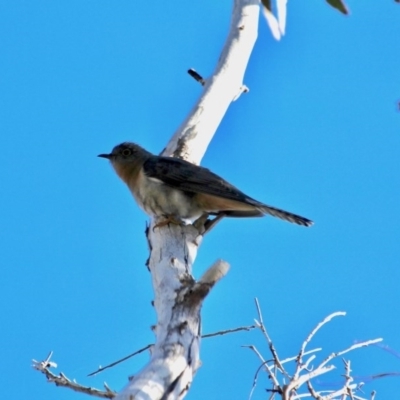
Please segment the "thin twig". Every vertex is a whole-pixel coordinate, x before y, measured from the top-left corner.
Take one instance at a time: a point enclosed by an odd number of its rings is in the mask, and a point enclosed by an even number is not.
[[[400,353],[391,348],[387,345],[381,345],[377,344],[375,346],[387,352],[400,359]]]
[[[272,362],[272,360],[270,360],[266,361],[258,350],[254,345],[242,345],[241,347],[245,348],[249,348],[249,349],[254,351],[260,360],[267,370],[269,375],[269,377],[272,381],[275,387],[280,387],[279,382],[276,377],[271,368],[268,364],[268,362]]]
[[[290,379],[289,375],[285,370],[282,365],[280,361],[276,350],[268,334],[264,324],[262,315],[259,303],[257,298],[255,298],[255,302],[259,319],[259,327],[263,333],[268,343],[269,348],[272,355],[274,359],[276,365],[286,377]]]
[[[387,373],[383,373],[372,375],[370,378],[370,380],[373,380],[385,377],[392,376],[400,376],[400,372],[391,372]]]
[[[48,369],[57,365],[49,360],[52,354],[52,351],[45,360],[40,362],[33,360],[33,367],[44,374],[49,382],[53,382],[58,386],[66,387],[71,389],[77,392],[83,393],[98,397],[103,398],[111,399],[115,397],[117,393],[113,391],[109,388],[107,384],[103,384],[106,390],[104,391],[94,388],[81,385],[72,380],[67,377],[64,373],[60,372],[57,376]]]
[[[240,331],[249,331],[253,329],[257,328],[257,326],[253,325],[249,326],[245,326],[216,332],[208,334],[205,334],[201,336],[203,339],[226,334],[233,333]]]
[[[281,364],[284,364],[288,362],[293,361],[299,358],[297,354],[296,356],[290,357],[283,360],[281,360]],[[303,353],[303,356],[311,354],[315,352],[321,351],[323,349],[321,348],[318,348],[314,349],[307,351]]]
[[[356,349],[372,345],[382,341],[380,338],[357,343],[345,349],[329,355],[316,367],[309,367],[316,357],[315,353],[321,350],[321,348],[306,351],[307,346],[321,328],[323,326],[337,316],[344,316],[346,312],[340,312],[332,313],[322,321],[313,329],[302,343],[300,351],[296,357],[290,357],[280,361],[275,348],[272,343],[264,324],[260,306],[257,299],[255,299],[259,320],[256,320],[257,327],[261,330],[268,343],[273,359],[266,362],[263,357],[253,345],[242,347],[247,347],[254,351],[262,362],[255,374],[250,394],[250,399],[256,387],[259,374],[263,367],[267,370],[273,385],[273,389],[267,389],[267,392],[271,392],[271,400],[278,393],[283,400],[297,400],[307,397],[311,397],[316,400],[368,400],[355,393],[362,391],[363,382],[355,383],[354,378],[351,374],[351,362],[343,359],[345,370],[345,384],[338,390],[328,390],[316,391],[311,382],[315,377],[325,374],[336,368],[333,364],[328,365],[331,361],[340,356]],[[296,361],[297,366],[293,377],[289,377],[281,365],[291,361]],[[386,373],[372,376],[371,379],[376,379],[381,377],[397,375],[399,373]],[[308,389],[308,393],[296,393],[305,383]],[[279,371],[283,374],[283,383],[279,382],[278,378],[281,378]],[[371,392],[371,400],[375,399],[375,392]],[[285,377],[289,378],[289,382],[285,384]],[[305,355],[312,355],[304,361]],[[273,362],[273,366],[268,364]]]
[[[141,353],[150,348],[154,344],[148,344],[148,345],[138,350],[133,353],[107,365],[103,367],[99,367],[98,370],[94,371],[87,375],[87,376],[91,376],[96,375],[96,374],[114,366],[129,359],[130,358]]]
[[[312,385],[310,380],[305,383],[307,383],[307,387],[312,397],[317,400],[321,400],[322,398],[314,389]]]
[[[266,361],[266,362],[260,365],[256,372],[254,376],[253,383],[248,399],[251,400],[251,398],[255,389],[256,385],[257,385],[258,375],[262,368],[262,367],[266,365],[269,361]],[[274,392],[273,393],[272,398],[275,394],[276,393],[281,393],[281,391],[279,387],[277,388],[279,389],[272,389],[268,391]]]
[[[296,371],[295,371],[293,379],[295,380],[299,377],[300,373],[302,370],[303,359],[306,347],[310,342],[314,336],[319,330],[320,328],[334,318],[334,317],[347,315],[346,314],[345,312],[336,312],[329,315],[325,318],[311,331],[302,344],[300,351],[297,357],[297,364]]]
[[[346,394],[350,396],[351,400],[354,400],[352,386],[353,378],[351,375],[352,370],[351,369],[351,362],[350,360],[346,361],[344,358],[342,359],[345,366],[345,375],[344,375],[346,380],[344,389],[347,389],[347,393],[343,393],[343,396],[347,395]]]
[[[285,393],[289,395],[291,391],[299,388],[305,383],[309,381],[317,376],[324,374],[331,371],[336,368],[333,364],[329,366],[323,367],[319,367],[314,370],[309,372],[306,374],[299,376],[296,378],[293,377],[289,384],[288,384],[286,388]]]
[[[336,312],[327,316],[324,320],[317,324],[317,326],[312,330],[303,343],[298,357],[300,360],[304,354],[305,349],[307,345],[322,326],[324,325],[335,317],[340,316],[345,316],[347,312]]]
[[[325,365],[333,359],[358,348],[369,346],[376,343],[380,342],[384,339],[380,338],[376,338],[378,339],[369,340],[364,342],[354,344],[348,348],[343,350],[336,353],[331,354],[322,361],[318,368],[325,366]]]
[[[204,78],[196,71],[193,69],[191,68],[187,71],[189,75],[202,85],[204,86],[205,82],[206,82]]]
[[[101,367],[97,370],[88,374],[88,376],[92,376],[116,365],[127,360],[132,357],[139,354],[153,346],[153,344],[150,344],[138,350],[133,353],[107,365],[103,367]],[[218,331],[213,333],[205,334],[200,337],[204,338],[208,338],[216,336],[223,335],[240,331],[249,331],[256,328],[255,324],[250,326],[246,326],[230,329],[229,329],[222,331]]]
[[[371,394],[371,399],[369,400],[375,400],[376,391],[372,391]]]

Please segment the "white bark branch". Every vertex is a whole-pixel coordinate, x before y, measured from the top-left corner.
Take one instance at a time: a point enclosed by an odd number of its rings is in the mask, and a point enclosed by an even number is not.
[[[185,120],[175,133],[163,153],[168,156],[172,155],[178,156],[196,164],[199,164],[213,136],[229,106],[242,92],[247,90],[243,84],[243,79],[250,56],[258,34],[258,24],[260,5],[258,0],[234,0],[234,4],[229,34],[214,72],[205,82],[203,92],[195,105]]]
[[[153,228],[157,222],[153,220],[147,231],[147,237],[150,249],[150,256],[148,266],[151,273],[155,297],[154,304],[157,316],[157,324],[155,330],[156,342],[153,347],[150,361],[127,385],[117,396],[116,400],[182,399],[187,393],[195,373],[200,364],[199,358],[200,338],[200,310],[204,299],[215,283],[227,273],[228,267],[226,263],[220,262],[211,267],[197,283],[192,276],[192,266],[201,242],[204,226],[193,225],[179,226],[171,224],[158,228]],[[162,155],[173,155],[198,164],[231,102],[237,98],[243,90],[243,78],[250,55],[257,37],[259,6],[259,0],[235,0],[229,34],[216,68],[212,76],[205,81],[202,94],[190,114],[172,138]]]

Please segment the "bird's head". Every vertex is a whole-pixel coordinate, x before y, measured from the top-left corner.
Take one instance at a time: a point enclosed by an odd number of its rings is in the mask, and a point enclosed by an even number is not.
[[[147,156],[149,153],[144,149],[138,145],[130,142],[125,142],[118,145],[113,148],[111,153],[107,154],[100,154],[97,156],[108,159],[114,164],[122,163],[120,164],[130,163]]]
[[[126,182],[132,177],[136,175],[135,172],[139,170],[143,164],[146,159],[152,155],[144,149],[138,145],[133,143],[125,142],[114,147],[111,153],[107,154],[99,154],[98,157],[105,158],[109,160],[119,176]]]

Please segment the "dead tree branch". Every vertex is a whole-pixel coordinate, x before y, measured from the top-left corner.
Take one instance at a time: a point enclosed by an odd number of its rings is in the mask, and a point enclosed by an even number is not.
[[[343,316],[347,313],[341,312],[336,312],[331,314],[315,326],[303,342],[297,356],[288,358],[281,360],[275,347],[266,330],[258,300],[255,300],[258,315],[257,326],[261,331],[266,340],[272,359],[266,361],[262,355],[256,347],[252,345],[246,347],[250,348],[262,362],[256,372],[250,394],[251,397],[255,389],[260,371],[265,370],[272,386],[268,391],[271,395],[270,399],[273,399],[278,394],[282,400],[296,400],[307,397],[319,400],[340,400],[348,398],[352,400],[368,400],[358,395],[363,383],[354,383],[354,378],[351,374],[351,360],[343,360],[345,372],[344,373],[345,381],[342,387],[337,390],[328,390],[318,391],[312,386],[312,381],[315,377],[320,376],[337,368],[332,362],[343,355],[359,348],[366,347],[381,342],[381,338],[366,341],[354,344],[343,350],[332,353],[326,357],[315,367],[311,366],[311,362],[315,362],[316,358],[315,352],[321,351],[320,347],[306,352],[306,348],[311,342],[319,330],[334,318],[338,316]],[[291,376],[285,368],[284,364],[294,361],[296,363],[295,370]],[[373,399],[374,393],[370,397]]]

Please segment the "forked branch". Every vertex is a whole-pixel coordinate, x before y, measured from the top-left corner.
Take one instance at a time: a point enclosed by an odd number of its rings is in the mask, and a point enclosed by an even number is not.
[[[318,331],[335,317],[340,316],[344,316],[346,312],[336,312],[331,314],[315,326],[303,342],[297,356],[291,357],[281,360],[275,347],[265,327],[260,307],[257,299],[255,299],[258,316],[256,324],[263,334],[267,342],[272,358],[266,361],[258,349],[254,346],[245,346],[252,350],[260,360],[261,364],[256,372],[250,394],[250,399],[257,384],[259,373],[264,370],[272,384],[272,388],[266,390],[271,393],[270,400],[274,399],[278,395],[283,400],[295,400],[308,397],[319,400],[340,400],[348,398],[351,400],[368,400],[358,395],[363,383],[355,383],[351,373],[350,360],[342,359],[345,371],[343,375],[346,379],[343,385],[340,389],[332,390],[317,390],[312,386],[312,381],[315,377],[320,376],[337,368],[332,362],[347,353],[359,348],[368,346],[383,341],[380,338],[357,343],[343,350],[332,353],[326,357],[316,366],[311,366],[311,362],[315,362],[316,356],[314,353],[321,351],[321,348],[306,350]],[[295,362],[295,367],[294,372],[291,376],[285,366],[288,362]],[[373,399],[375,395],[374,391],[369,398]]]

